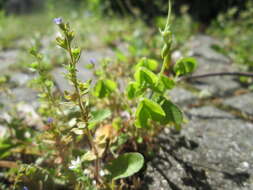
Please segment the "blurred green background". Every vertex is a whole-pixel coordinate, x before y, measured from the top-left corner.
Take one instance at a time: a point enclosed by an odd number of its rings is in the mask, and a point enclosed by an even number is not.
[[[129,14],[135,16],[141,16],[147,20],[152,19],[153,17],[166,14],[167,10],[167,0],[102,0],[0,0],[0,9],[4,9],[8,13],[25,13],[43,9],[44,8],[49,6],[62,7],[77,6],[75,7],[92,8],[94,12],[94,10],[101,10],[106,13],[118,13],[122,15]],[[239,8],[240,10],[245,9],[245,5],[247,0],[213,0],[209,1],[197,0],[174,0],[174,11],[178,13],[180,12],[180,7],[183,5],[187,5],[189,8],[189,12],[193,18],[202,22],[209,22],[216,17],[218,13],[225,12],[230,8],[235,6]]]
[[[61,16],[77,28],[79,40],[82,47],[88,48],[95,48],[103,46],[116,46],[119,41],[124,41],[131,45],[134,43],[137,49],[146,49],[143,52],[150,55],[155,54],[154,49],[159,46],[158,31],[158,27],[163,27],[167,12],[168,4],[168,0],[65,0],[0,0],[0,49],[7,49],[15,46],[18,48],[17,40],[30,38],[37,39],[41,36],[51,36],[54,32],[52,18]],[[186,42],[186,40],[191,36],[199,32],[208,34],[223,41],[224,46],[214,48],[218,51],[228,56],[235,62],[244,65],[246,70],[252,69],[253,59],[251,53],[253,49],[251,42],[253,34],[252,30],[253,4],[251,0],[213,0],[209,1],[197,0],[173,0],[173,16],[172,29],[176,38],[175,48]],[[137,37],[143,36],[142,34],[146,34],[142,41]],[[92,40],[95,35],[100,40]],[[152,42],[148,39],[152,38]]]

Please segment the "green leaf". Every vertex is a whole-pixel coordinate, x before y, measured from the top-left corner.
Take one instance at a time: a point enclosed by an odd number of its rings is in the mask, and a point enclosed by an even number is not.
[[[94,69],[95,65],[93,63],[89,63],[85,65],[85,68],[88,69]]]
[[[135,79],[139,84],[141,86],[146,84],[144,83],[147,83],[151,85],[152,86],[154,86],[156,83],[158,79],[158,77],[151,71],[144,67],[139,67],[141,68],[138,68],[134,75]]]
[[[113,91],[117,88],[117,86],[116,82],[115,82],[111,80],[107,79],[108,80],[104,80],[104,83],[107,89],[108,89],[112,92]]]
[[[162,83],[163,83],[167,90],[173,89],[175,86],[175,81],[164,75],[162,75],[161,78]]]
[[[111,111],[108,109],[102,109],[104,110],[100,110],[91,112],[92,117],[89,121],[89,125],[88,128],[91,129],[97,124],[110,117],[111,115]]]
[[[148,120],[150,116],[149,112],[143,103],[143,102],[144,101],[140,102],[137,108],[135,115],[136,119],[135,124],[135,126],[139,128],[143,128],[148,126]]]
[[[34,62],[29,65],[31,69],[35,69],[34,70],[38,69],[39,65],[40,64],[36,61]]]
[[[2,159],[8,157],[10,154],[11,156],[11,151],[14,147],[15,148],[20,145],[20,143],[14,144],[13,145],[10,141],[10,139],[2,139],[0,142],[0,159]]]
[[[144,163],[144,157],[139,153],[126,153],[122,155],[121,155],[110,163],[110,164],[106,166],[106,167],[110,173],[110,176],[112,180],[115,180],[125,178],[133,175],[136,173],[143,167]]]
[[[138,96],[138,93],[139,87],[138,83],[134,82],[130,82],[127,87],[126,90],[127,95],[129,99],[132,99]]]
[[[148,59],[144,57],[144,58],[141,59],[136,66],[136,68],[141,67],[145,67],[150,70],[153,71],[157,70],[158,66],[159,65],[157,61],[153,59]]]
[[[139,103],[139,104],[136,111],[136,119],[135,123],[136,127],[141,128],[148,127],[148,120],[151,119],[151,120],[160,122],[164,121],[166,114],[161,106],[157,103],[153,101],[146,98]]]
[[[146,98],[143,101],[144,107],[146,107],[152,119],[152,120],[157,121],[162,121],[164,118],[166,114],[165,113],[161,106],[157,103],[153,101]]]
[[[164,98],[161,104],[161,106],[165,112],[166,114],[164,121],[161,123],[165,124],[169,123],[173,123],[177,125],[180,125],[183,121],[183,114],[181,110],[174,104],[170,101]]]
[[[103,83],[100,79],[95,85],[94,90],[94,95],[100,98],[101,98],[105,97],[106,93],[106,91],[104,87]]]
[[[195,58],[189,57],[185,58],[183,58],[176,62],[175,67],[174,65],[173,69],[177,76],[181,75],[185,75],[190,73],[194,71],[195,70],[197,66],[197,62]]]
[[[160,79],[156,85],[151,87],[150,87],[153,91],[158,93],[160,94],[164,94],[166,90],[170,90],[174,88],[175,86],[175,81],[171,79],[164,75],[162,75],[161,74]]]
[[[66,49],[67,49],[67,43],[66,39],[59,37],[57,37],[56,40],[57,45],[58,45],[63,48]]]
[[[104,84],[102,80],[99,80],[96,84],[94,88],[94,95],[100,98],[104,98],[106,96],[107,92],[105,88]]]

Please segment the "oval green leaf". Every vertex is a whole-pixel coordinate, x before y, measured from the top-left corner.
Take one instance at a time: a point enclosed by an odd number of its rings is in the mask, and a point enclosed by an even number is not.
[[[158,77],[151,71],[144,67],[139,67],[141,68],[138,68],[134,76],[136,81],[138,82],[140,86],[144,85],[146,83],[151,84],[149,85],[154,86],[156,83],[158,79]]]
[[[125,178],[133,175],[136,173],[143,167],[144,163],[144,157],[139,153],[127,153],[120,155],[120,156],[111,162],[112,163],[106,166],[106,167],[110,173],[110,175],[111,179],[115,180]]]
[[[166,114],[165,119],[162,123],[164,124],[169,123],[173,123],[177,125],[178,125],[182,124],[183,120],[183,114],[181,110],[174,104],[170,101],[166,99],[164,99],[161,105]]]
[[[153,101],[146,98],[143,101],[144,107],[147,108],[152,120],[157,121],[162,121],[164,118],[166,114],[165,113],[162,107],[157,103]]]

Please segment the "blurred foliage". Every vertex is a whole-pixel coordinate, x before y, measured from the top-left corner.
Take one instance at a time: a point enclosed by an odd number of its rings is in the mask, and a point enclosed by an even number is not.
[[[8,13],[14,13],[18,14],[22,13],[26,13],[34,11],[41,7],[43,4],[43,0],[0,0],[0,10],[3,9]]]
[[[214,48],[218,51],[230,57],[233,61],[233,62],[241,64],[243,66],[242,69],[247,70],[253,70],[253,53],[252,55],[253,49],[252,43],[253,33],[253,19],[252,21],[253,13],[253,2],[248,2],[245,10],[240,12],[239,13],[238,8],[235,7],[230,9],[227,13],[219,15],[218,19],[212,23],[211,27],[208,29],[208,33],[218,38],[223,42],[224,46],[215,46]]]
[[[80,7],[94,11],[100,11],[107,14],[112,14],[117,13],[121,15],[131,15],[135,17],[140,17],[146,21],[146,22],[151,23],[156,16],[163,16],[167,14],[167,0],[157,0],[153,1],[147,0],[63,0],[59,1],[51,0],[0,0],[0,9],[3,8],[9,12],[20,13],[24,12],[28,12],[36,8],[43,7],[64,7],[69,10],[72,7]],[[174,0],[174,12],[179,15],[181,7],[185,5],[189,7],[189,13],[193,19],[201,22],[209,24],[211,20],[216,18],[219,13],[226,12],[230,8],[236,6],[239,10],[243,10],[248,0],[222,0],[224,1],[216,0],[209,1],[197,0]]]
[[[123,15],[128,14],[141,17],[148,22],[152,21],[155,17],[167,14],[167,0],[158,0],[154,1],[144,0],[109,0],[105,1],[100,0],[100,4],[104,4],[104,9],[108,12],[112,11]],[[236,6],[240,9],[244,8],[244,6],[247,0],[222,0],[224,1],[216,0],[209,1],[197,0],[174,0],[173,2],[174,12],[179,15],[181,7],[185,5],[189,7],[189,12],[193,19],[200,21],[204,23],[208,23],[217,16],[218,13],[223,12],[227,10],[232,6]]]

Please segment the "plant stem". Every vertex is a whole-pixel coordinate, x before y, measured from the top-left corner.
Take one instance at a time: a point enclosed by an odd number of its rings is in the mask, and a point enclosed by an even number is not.
[[[87,133],[89,145],[92,150],[93,150],[96,157],[95,164],[95,178],[98,183],[100,183],[99,176],[99,157],[97,149],[93,141],[93,138],[91,132],[88,127],[88,114],[82,101],[82,97],[81,96],[76,73],[76,62],[73,57],[72,52],[71,46],[69,40],[67,40],[67,50],[70,56],[71,62],[69,63],[73,66],[74,70],[71,74],[71,81],[73,82],[74,86],[78,101],[78,104],[81,111],[81,115],[83,120],[86,124],[87,127],[85,129]]]
[[[115,180],[112,180],[111,185],[111,189],[114,190],[115,190]]]
[[[52,104],[55,108],[59,108],[58,109],[62,115],[63,116],[65,116],[65,114],[58,103],[57,103],[55,98],[53,96],[49,88],[47,87],[45,87],[47,93]]]
[[[171,59],[165,58],[169,56],[170,56],[171,52],[172,51],[168,52],[168,55],[165,55],[164,59],[163,57],[163,62],[162,67],[159,73],[159,77],[158,81],[157,85],[158,84],[161,77],[163,75],[166,68],[166,67],[170,65],[170,63],[166,62],[170,60]],[[169,30],[170,24],[171,8],[171,1],[169,0],[168,3],[168,8],[169,6],[168,10],[168,14],[166,23],[165,27],[163,31],[165,32],[165,31]],[[166,41],[165,43],[167,43]]]
[[[171,9],[171,0],[169,0],[168,3],[168,15],[165,27],[165,30],[168,29],[170,23]]]
[[[208,73],[199,75],[195,75],[182,77],[178,80],[180,81],[187,80],[192,80],[202,78],[212,77],[219,76],[237,76],[252,77],[253,79],[253,73],[249,72],[216,72],[214,73]]]

